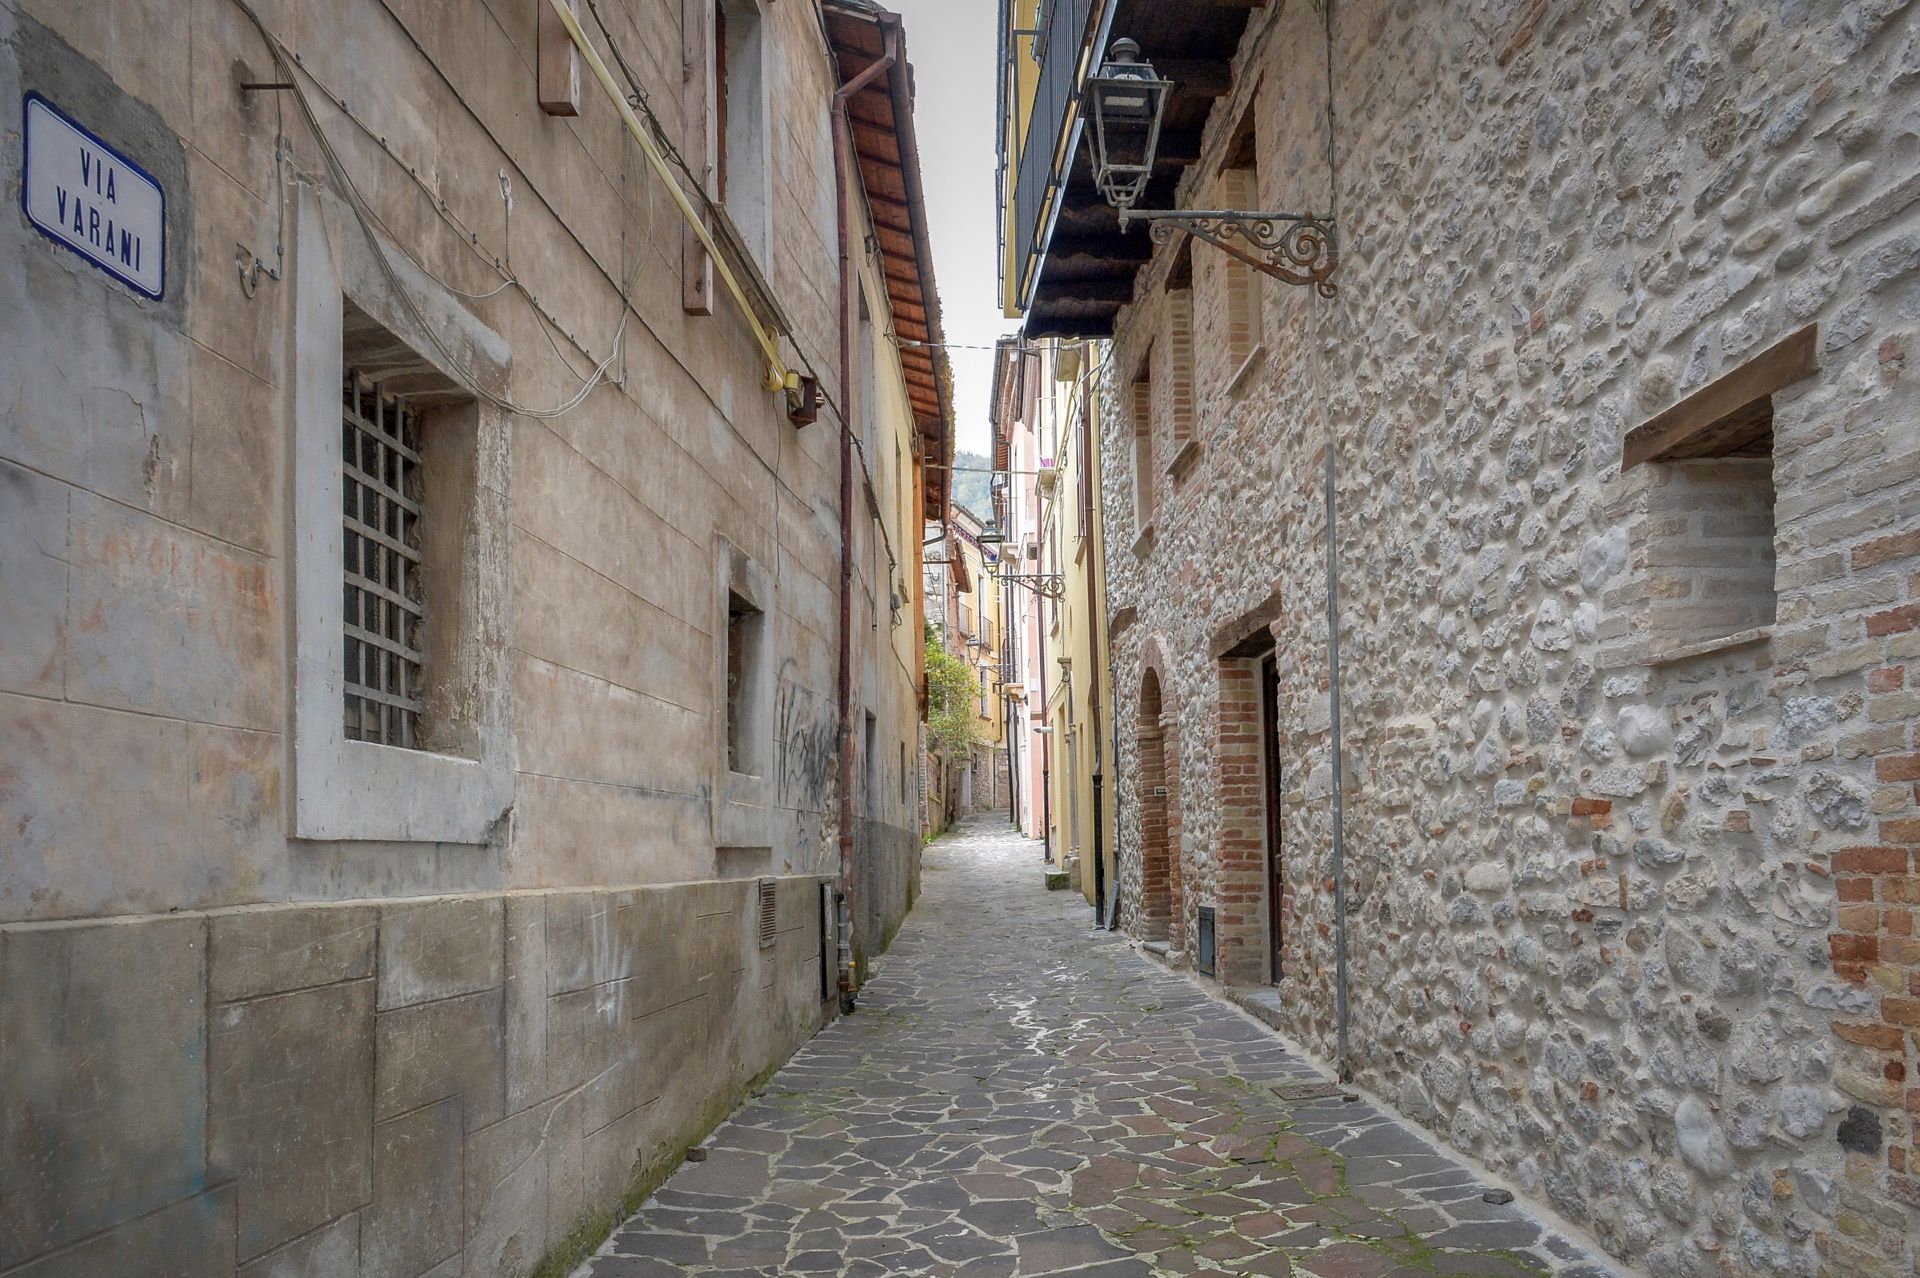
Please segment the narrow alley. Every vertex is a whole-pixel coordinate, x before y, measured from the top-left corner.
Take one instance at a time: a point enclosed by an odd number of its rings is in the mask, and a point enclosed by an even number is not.
[[[650,1275],[1920,1278],[1920,0],[0,0],[0,738],[0,1278],[645,1278]]]
[[[1131,949],[1123,937],[1092,930],[1078,895],[1043,890],[1038,848],[983,816],[927,849],[921,899],[852,1015],[828,1026],[707,1141],[708,1157],[677,1172],[580,1272],[593,1278],[651,1278],[669,1274],[1015,1275],[1072,1274],[1103,1278],[1206,1272],[1351,1278],[1428,1274],[1604,1276],[1576,1247],[1515,1205],[1488,1205],[1480,1179],[1369,1103],[1351,1102],[1255,1022]]]

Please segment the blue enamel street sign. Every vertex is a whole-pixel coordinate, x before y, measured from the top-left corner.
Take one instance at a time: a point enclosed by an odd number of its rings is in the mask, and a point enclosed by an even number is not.
[[[143,169],[35,92],[24,98],[24,175],[21,200],[28,219],[44,234],[150,298],[161,298],[165,285],[165,196],[158,182]]]

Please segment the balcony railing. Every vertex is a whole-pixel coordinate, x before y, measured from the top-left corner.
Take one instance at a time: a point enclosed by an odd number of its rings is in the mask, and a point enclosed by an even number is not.
[[[1014,181],[1012,228],[1015,297],[1025,300],[1050,207],[1050,194],[1068,176],[1055,168],[1070,163],[1071,153],[1065,148],[1065,132],[1079,93],[1084,50],[1088,47],[1090,25],[1103,7],[1103,0],[1052,0],[1044,6],[1041,24],[1030,48],[1014,49],[1012,58],[1028,59],[1031,47],[1039,50],[1038,82],[1031,112],[1024,124]]]

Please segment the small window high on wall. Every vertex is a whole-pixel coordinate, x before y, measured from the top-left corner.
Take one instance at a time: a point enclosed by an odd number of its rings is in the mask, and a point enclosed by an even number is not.
[[[763,612],[739,593],[729,593],[726,669],[727,730],[727,755],[730,772],[755,775],[761,773],[758,698],[759,682],[754,676],[762,657],[764,618]]]
[[[1155,507],[1153,396],[1152,370],[1153,352],[1150,347],[1141,357],[1131,387],[1131,404],[1136,527],[1143,532],[1152,524]]]
[[[1237,385],[1243,369],[1263,343],[1263,276],[1243,261],[1219,254],[1218,273],[1222,309],[1227,325],[1225,346],[1231,383]],[[1218,184],[1220,207],[1248,211],[1261,208],[1258,140],[1254,101],[1248,102],[1221,163]]]
[[[717,0],[714,12],[714,82],[715,194],[762,269],[768,268],[771,242],[771,180],[767,46],[759,0]]]
[[[1816,371],[1816,330],[1810,326],[1772,347],[1632,431],[1623,439],[1622,472],[1644,465],[1649,473],[1634,555],[1645,566],[1646,614],[1650,660],[1672,660],[1767,637],[1776,617],[1774,443],[1773,394]]]

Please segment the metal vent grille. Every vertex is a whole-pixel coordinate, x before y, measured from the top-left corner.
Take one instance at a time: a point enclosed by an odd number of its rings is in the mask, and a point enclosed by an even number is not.
[[[344,378],[342,446],[343,486],[344,723],[347,738],[410,748],[419,745],[423,659],[419,634],[424,615],[420,543],[422,477],[418,413],[398,397],[387,393],[353,369]]]
[[[1215,973],[1216,957],[1216,918],[1215,907],[1201,905],[1198,909],[1197,930],[1197,968],[1200,973],[1211,976]]]
[[[777,929],[777,880],[763,877],[758,884],[758,939],[760,948],[768,948],[774,945]]]

